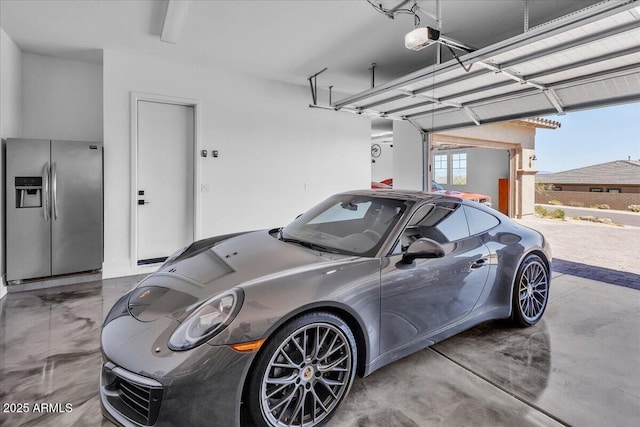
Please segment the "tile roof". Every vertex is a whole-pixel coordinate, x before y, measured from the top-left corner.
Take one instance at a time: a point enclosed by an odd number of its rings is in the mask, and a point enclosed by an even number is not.
[[[532,117],[530,118],[520,119],[513,121],[513,123],[533,127],[539,128],[556,129],[562,127],[560,122],[540,117]]]
[[[555,173],[536,175],[536,182],[554,184],[597,184],[620,185],[640,185],[640,161],[619,160]]]

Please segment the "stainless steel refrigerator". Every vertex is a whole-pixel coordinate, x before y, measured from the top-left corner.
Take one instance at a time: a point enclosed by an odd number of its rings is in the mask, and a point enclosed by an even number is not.
[[[102,143],[91,142],[15,139],[8,139],[6,146],[6,273],[8,282],[102,269],[103,253],[103,178]]]

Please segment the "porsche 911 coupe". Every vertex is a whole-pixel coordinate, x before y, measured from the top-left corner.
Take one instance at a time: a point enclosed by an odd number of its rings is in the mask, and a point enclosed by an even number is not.
[[[282,228],[215,237],[199,241],[171,255],[161,267],[118,300],[104,321],[101,339],[103,359],[100,393],[104,415],[116,424],[128,426],[201,425],[313,426],[327,424],[347,395],[355,375],[365,376],[386,365],[489,319],[509,319],[519,326],[531,326],[542,318],[549,296],[551,253],[546,239],[541,235],[480,204],[439,194],[388,190],[346,192],[332,196]]]

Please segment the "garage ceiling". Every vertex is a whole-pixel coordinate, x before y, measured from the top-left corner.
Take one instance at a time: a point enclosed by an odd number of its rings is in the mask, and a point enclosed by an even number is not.
[[[103,49],[111,49],[132,54],[151,55],[177,62],[212,68],[219,68],[301,86],[308,84],[305,78],[325,67],[329,69],[317,80],[322,88],[332,84],[337,92],[351,94],[367,89],[370,85],[369,68],[371,63],[376,62],[376,84],[384,83],[433,63],[435,46],[416,53],[404,48],[404,35],[415,26],[411,15],[401,15],[392,20],[378,13],[364,0],[273,0],[193,1],[184,28],[177,44],[161,43],[160,37],[166,2],[159,0],[97,0],[87,1],[65,0],[0,0],[0,25],[23,51],[64,58],[100,63]],[[478,48],[486,47],[522,33],[525,5],[528,4],[530,28],[598,2],[598,0],[492,0],[441,0],[442,34]],[[435,26],[436,22],[427,15],[436,12],[436,0],[419,0],[418,4],[427,14],[421,14],[421,24]],[[401,0],[379,0],[387,7],[398,5]]]
[[[640,100],[640,3],[634,0],[613,0],[595,5],[533,29],[527,32],[460,57],[468,72],[454,60],[428,67],[334,103],[331,107],[346,111],[397,120],[408,120],[421,129],[427,131],[436,131],[520,118],[551,114]]]

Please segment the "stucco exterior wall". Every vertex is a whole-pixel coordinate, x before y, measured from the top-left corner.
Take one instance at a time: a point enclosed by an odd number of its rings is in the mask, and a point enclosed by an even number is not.
[[[546,185],[554,185],[561,188],[560,192],[591,192],[591,188],[601,188],[605,193],[609,189],[619,189],[621,193],[633,193],[640,194],[640,186],[630,186],[611,184],[585,184],[581,185],[577,184],[543,184]]]
[[[535,197],[535,203],[547,204],[549,201],[556,200],[561,201],[563,205],[579,207],[590,207],[596,205],[605,204],[609,205],[611,209],[620,210],[627,210],[628,205],[640,205],[640,193],[607,193],[589,192],[567,191],[547,191],[545,192],[536,192]]]

